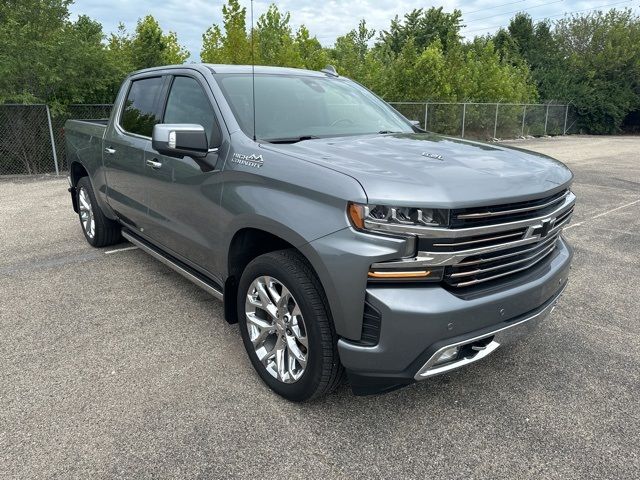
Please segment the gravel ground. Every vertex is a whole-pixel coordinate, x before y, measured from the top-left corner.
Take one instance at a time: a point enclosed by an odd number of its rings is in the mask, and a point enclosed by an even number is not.
[[[524,343],[502,350],[473,366],[378,397],[354,397],[346,385],[333,395],[311,404],[289,404],[271,393],[256,377],[243,349],[237,328],[224,323],[221,304],[140,250],[97,250],[87,246],[70,205],[64,179],[0,179],[0,478],[418,478],[545,478],[640,478],[640,274],[640,137],[572,137],[509,142],[518,146],[550,154],[567,163],[575,171],[578,206],[566,236],[577,249],[569,286],[550,320]]]

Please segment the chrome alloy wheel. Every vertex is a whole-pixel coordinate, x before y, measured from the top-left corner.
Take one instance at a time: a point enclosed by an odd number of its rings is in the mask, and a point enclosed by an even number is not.
[[[300,379],[304,373],[308,357],[308,343],[307,332],[301,310],[291,292],[277,279],[267,276],[260,276],[253,281],[249,287],[245,304],[246,325],[252,345],[259,360],[273,377],[284,383],[293,383]]]
[[[89,238],[93,238],[95,234],[95,219],[89,194],[85,187],[81,187],[78,194],[80,217],[83,228],[86,234]]]

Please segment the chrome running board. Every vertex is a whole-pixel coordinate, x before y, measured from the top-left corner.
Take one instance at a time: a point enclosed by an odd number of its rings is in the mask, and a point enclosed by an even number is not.
[[[169,267],[196,285],[220,300],[223,300],[223,293],[211,282],[207,281],[206,277],[191,269],[187,266],[169,257],[158,249],[141,239],[135,236],[123,228],[122,236],[130,242]]]

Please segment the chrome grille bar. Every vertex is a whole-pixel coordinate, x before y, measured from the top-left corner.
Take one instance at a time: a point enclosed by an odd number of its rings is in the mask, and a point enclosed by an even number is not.
[[[522,237],[525,231],[519,230],[519,231],[505,235],[496,236],[487,238],[481,238],[473,240],[451,243],[434,243],[433,246],[436,247],[456,247],[465,245],[469,245],[488,242],[510,238],[517,237]]]
[[[568,189],[564,194],[548,202],[542,204],[506,210],[489,211],[456,215],[456,219],[474,219],[485,218],[523,213],[538,210],[542,210],[562,201],[569,195],[570,191]]]
[[[479,259],[471,260],[466,260],[458,263],[454,266],[466,266],[489,262],[506,259],[536,250],[545,245],[550,243],[554,241],[559,237],[559,232],[558,234],[553,235],[542,242],[536,243],[532,247],[506,254],[489,257],[484,257]]]
[[[540,251],[533,254],[525,258],[491,267],[485,268],[477,268],[474,270],[454,273],[448,276],[451,278],[457,278],[481,274],[510,267],[516,265],[527,262],[543,254],[549,253],[549,251],[555,248],[555,242]]]
[[[514,269],[491,276],[458,283],[450,285],[457,287],[463,287],[470,286],[482,283],[500,278],[509,275],[526,270],[530,268],[541,261],[549,255],[555,248],[555,243],[552,249],[548,250],[543,256],[537,259],[531,263],[516,269]]]

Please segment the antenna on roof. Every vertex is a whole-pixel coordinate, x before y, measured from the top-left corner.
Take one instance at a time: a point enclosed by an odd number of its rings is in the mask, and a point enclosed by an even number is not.
[[[251,52],[252,74],[252,93],[253,115],[253,137],[254,143],[256,140],[256,113],[255,90],[255,71],[254,48],[254,38],[255,30],[254,32],[253,13],[253,0],[251,0],[250,13],[251,11]]]

